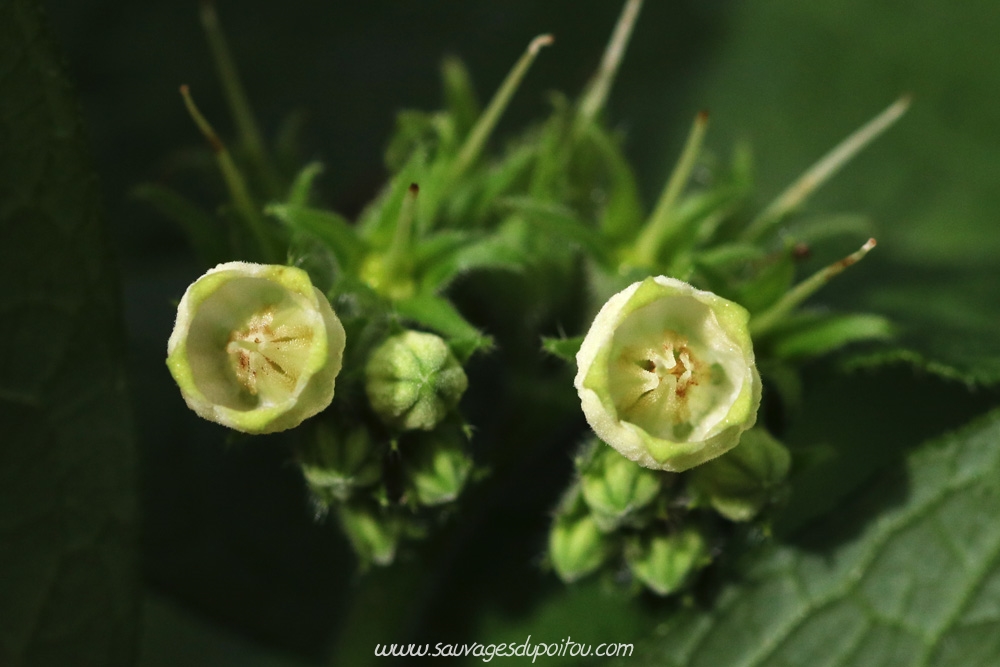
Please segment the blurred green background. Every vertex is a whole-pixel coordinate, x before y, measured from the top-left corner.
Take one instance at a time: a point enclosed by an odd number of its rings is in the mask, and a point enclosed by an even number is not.
[[[139,458],[142,575],[146,603],[141,644],[143,665],[314,665],[332,653],[343,664],[361,664],[378,642],[559,640],[568,635],[591,641],[631,641],[653,631],[670,604],[607,597],[592,583],[569,592],[539,568],[550,508],[566,484],[583,421],[546,425],[548,447],[526,451],[513,432],[502,453],[495,437],[474,454],[496,469],[424,555],[388,571],[360,577],[337,527],[313,522],[301,482],[278,436],[223,446],[224,430],[188,413],[163,364],[175,299],[200,270],[177,229],[128,195],[143,180],[179,183],[177,151],[200,142],[176,89],[185,82],[224,137],[232,129],[197,20],[196,2],[48,1],[45,6],[78,91],[100,176],[124,287],[131,396]],[[809,205],[813,211],[855,211],[870,215],[878,230],[879,250],[826,293],[829,303],[899,316],[907,344],[983,380],[1000,380],[1000,58],[1000,12],[992,1],[864,0],[650,2],[644,9],[607,109],[611,124],[622,129],[649,202],[657,194],[696,110],[711,110],[709,148],[725,156],[739,139],[754,147],[762,205],[841,138],[904,92],[915,98],[908,116],[831,182]],[[307,113],[305,158],[319,158],[328,166],[320,185],[333,208],[353,216],[383,181],[382,151],[399,108],[435,109],[441,96],[437,69],[444,54],[458,54],[470,68],[481,97],[488,97],[532,36],[551,31],[557,44],[541,55],[500,127],[503,136],[547,114],[547,90],[577,94],[596,66],[621,4],[607,0],[445,0],[433,3],[280,3],[219,1],[218,10],[262,125],[271,134],[289,110]],[[812,369],[803,416],[789,428],[793,441],[845,441],[865,462],[824,469],[799,499],[809,510],[790,522],[804,523],[909,446],[956,426],[998,402],[996,394],[897,367],[830,382],[827,368]],[[519,415],[513,398],[493,412],[472,404],[468,415],[483,431]],[[472,370],[484,379],[503,371],[501,355]],[[569,376],[554,365],[547,376],[555,385]],[[574,400],[568,382],[552,404]],[[208,197],[206,186],[192,183],[188,193]]]

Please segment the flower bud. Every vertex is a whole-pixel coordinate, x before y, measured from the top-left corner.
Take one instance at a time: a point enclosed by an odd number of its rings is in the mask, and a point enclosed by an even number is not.
[[[672,278],[660,276],[637,282],[610,298],[598,313],[577,354],[578,371],[575,382],[586,418],[597,435],[627,458],[649,468],[681,472],[716,457],[736,446],[742,433],[754,425],[762,390],[748,329],[749,313],[737,304]]]
[[[608,539],[598,526],[592,515],[586,514],[576,517],[561,516],[557,518],[550,532],[549,547],[550,560],[558,576],[566,583],[571,583],[589,574],[599,568],[606,559],[609,553]]]
[[[405,461],[405,475],[416,501],[425,506],[438,505],[452,501],[458,496],[465,484],[473,468],[473,462],[466,452],[461,436],[449,437],[450,434],[436,432],[418,435],[416,442],[404,444],[401,448]]]
[[[388,425],[403,430],[431,430],[456,406],[467,387],[467,378],[462,368],[443,339],[433,334],[414,331],[407,331],[389,338],[373,352],[366,367],[366,390],[373,409]]]
[[[358,505],[342,505],[338,514],[343,528],[356,553],[365,565],[371,563],[382,566],[390,565],[394,561],[398,544],[402,530],[401,524],[397,518],[380,513],[377,508]]]
[[[337,433],[329,424],[318,424],[313,439],[302,448],[299,455],[301,468],[309,487],[321,502],[328,503],[333,500],[346,501],[355,489],[373,485],[381,479],[381,463],[366,428],[358,428],[346,433]]]
[[[699,531],[691,526],[679,532],[668,535],[656,535],[645,538],[639,538],[628,544],[625,550],[626,561],[632,574],[653,592],[661,596],[670,594],[681,588],[695,572],[710,563],[708,548],[704,538]]]
[[[599,526],[607,531],[614,530],[626,516],[652,502],[660,491],[662,473],[643,468],[636,463],[625,458],[615,450],[597,440],[579,463],[582,495]]]
[[[787,449],[763,429],[755,428],[743,434],[739,446],[720,457],[692,471],[690,482],[695,492],[706,498],[713,508],[725,517],[733,521],[749,521],[766,505],[778,497],[790,466],[791,458]]]
[[[192,284],[180,301],[175,325],[169,340],[167,365],[189,407],[201,417],[249,434],[271,433],[291,428],[326,408],[332,400],[336,376],[341,368],[346,332],[324,295],[312,285],[306,272],[293,267],[232,262],[216,266]]]

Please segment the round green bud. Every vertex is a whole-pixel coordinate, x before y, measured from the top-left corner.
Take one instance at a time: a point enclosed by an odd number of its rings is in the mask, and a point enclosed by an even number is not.
[[[749,521],[762,509],[779,496],[790,467],[791,457],[787,449],[762,428],[755,428],[744,434],[738,447],[722,456],[699,467],[691,473],[690,483],[697,494],[707,499],[710,505],[723,516],[733,521]]]
[[[579,463],[582,495],[600,527],[606,530],[614,530],[628,515],[648,505],[655,499],[661,488],[661,473],[640,466],[636,463],[627,459],[613,449],[598,441]]]
[[[625,557],[629,568],[633,575],[649,589],[659,595],[667,595],[680,589],[694,573],[710,562],[710,557],[706,541],[699,531],[691,526],[676,533],[634,539],[625,547]]]
[[[716,457],[738,445],[742,433],[754,425],[761,398],[761,385],[748,328],[749,314],[740,305],[672,278],[660,276],[637,282],[610,298],[598,313],[577,354],[578,371],[575,381],[585,415],[595,434],[630,460],[649,468],[681,472]]]
[[[344,329],[325,296],[312,285],[306,272],[294,267],[232,262],[211,269],[188,288],[179,304],[174,329],[169,339],[167,365],[189,407],[201,417],[245,433],[260,434],[290,429],[326,408],[333,399],[336,377],[341,369],[345,340]]]
[[[389,338],[373,352],[366,367],[366,391],[373,408],[386,424],[401,430],[431,430],[456,406],[467,387],[467,378],[461,366],[443,339],[433,334],[414,331],[407,331]]]

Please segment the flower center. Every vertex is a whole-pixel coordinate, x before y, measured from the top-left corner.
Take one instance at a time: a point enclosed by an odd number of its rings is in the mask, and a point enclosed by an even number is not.
[[[713,380],[713,368],[696,354],[685,337],[672,330],[666,330],[657,336],[658,341],[652,345],[627,344],[621,348],[611,373],[611,384],[618,414],[624,419],[662,437],[684,440],[691,434],[696,420],[701,417],[707,397],[705,390],[696,389],[701,385],[711,385]]]
[[[289,392],[296,386],[309,350],[313,334],[312,328],[301,322],[281,320],[280,313],[272,306],[255,313],[243,327],[231,333],[226,348],[232,368],[239,383],[253,396],[260,394],[263,398],[282,392]]]
[[[645,357],[637,362],[643,373],[643,394],[663,388],[679,398],[684,398],[690,386],[699,384],[695,374],[701,365],[687,345],[687,340],[671,332],[666,332],[661,349],[651,349]]]

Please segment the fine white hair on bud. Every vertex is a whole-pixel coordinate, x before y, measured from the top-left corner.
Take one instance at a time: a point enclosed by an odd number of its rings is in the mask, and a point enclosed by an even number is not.
[[[742,433],[754,425],[761,398],[761,385],[748,328],[749,314],[741,305],[672,278],[658,275],[633,284],[610,298],[597,315],[577,354],[578,372],[574,381],[588,422],[599,437],[629,459],[649,468],[681,472],[721,455],[738,444]]]
[[[175,326],[169,340],[167,365],[189,407],[203,418],[252,435],[290,429],[329,406],[334,394],[335,379],[341,368],[346,336],[342,325],[325,296],[312,285],[306,272],[295,267],[232,262],[218,265],[189,286],[179,304]]]

